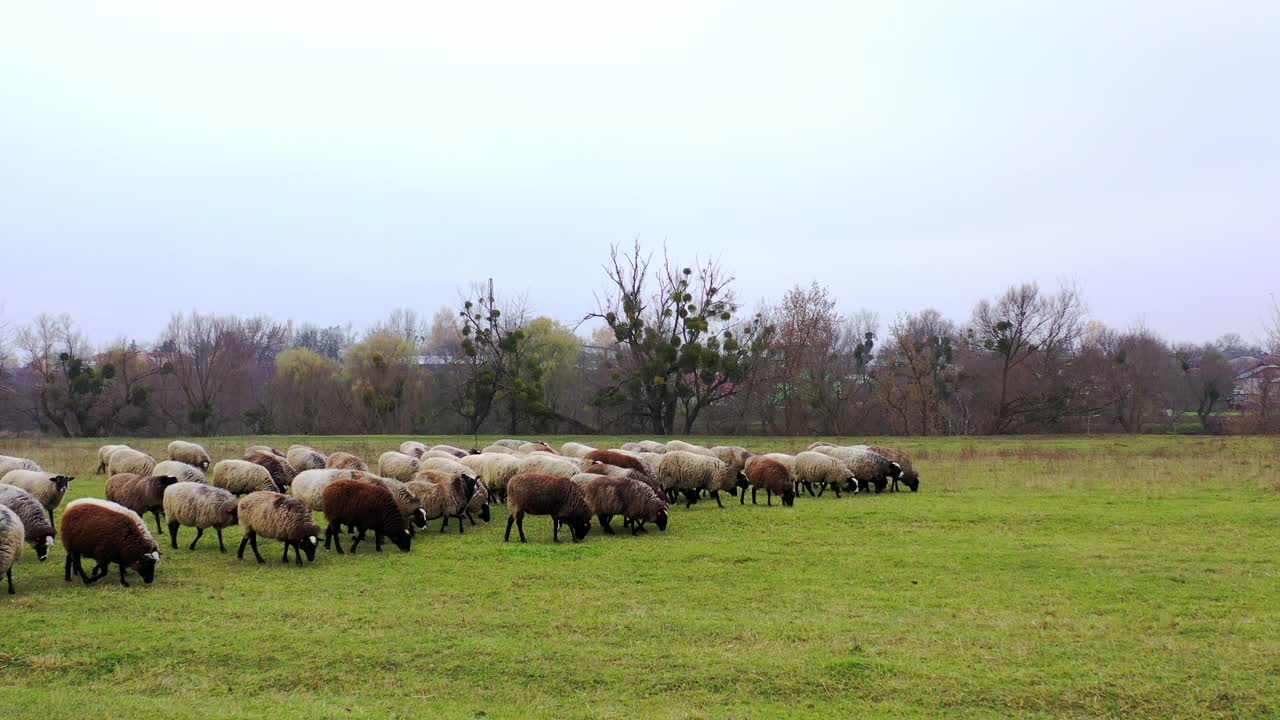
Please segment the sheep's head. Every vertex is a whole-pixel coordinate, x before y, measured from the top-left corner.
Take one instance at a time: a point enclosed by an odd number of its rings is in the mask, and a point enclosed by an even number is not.
[[[919,484],[919,477],[907,477],[899,480],[904,484],[913,492],[918,492]]]
[[[486,501],[481,507],[479,511],[479,515],[482,520],[486,522],[489,522],[491,518],[490,505]]]
[[[319,538],[315,535],[310,535],[298,543],[298,545],[306,556],[309,562],[314,562],[316,551],[319,545]]]
[[[571,530],[573,538],[573,542],[577,543],[585,539],[591,528],[591,521],[588,519],[576,522],[567,522]]]
[[[788,488],[782,495],[782,504],[785,506],[793,506],[795,501],[796,495],[793,489]]]
[[[156,566],[160,560],[160,554],[157,550],[144,555],[138,560],[134,561],[131,565],[141,576],[145,583],[150,584],[154,581]]]
[[[733,497],[737,495],[738,490],[742,490],[744,491],[750,486],[746,474],[741,470],[736,471],[734,485],[728,490]]]
[[[463,478],[463,483],[464,497],[469,501],[474,496],[477,491],[478,485],[477,476],[473,475],[465,475]]]
[[[420,507],[414,509],[411,519],[413,525],[419,528],[425,528],[428,521],[425,509]]]
[[[856,495],[862,488],[855,476],[850,475],[844,482],[844,487]]]
[[[655,517],[654,521],[655,523],[661,531],[665,531],[668,524],[668,514],[666,508],[659,510]]]
[[[56,492],[65,492],[69,487],[70,483],[74,480],[74,476],[57,475],[49,479],[54,486]]]
[[[405,529],[399,533],[392,533],[389,537],[396,546],[403,552],[407,552],[410,550],[413,536],[413,534],[409,529]]]
[[[211,463],[209,459],[204,459],[197,465],[201,470],[207,472]]]
[[[38,559],[42,562],[46,560],[49,552],[54,545],[54,535],[49,535],[36,541],[33,546],[37,554]]]
[[[235,503],[224,509],[228,519],[228,525],[235,524],[238,522],[238,503]]]
[[[159,483],[160,487],[164,488],[176,483],[180,480],[174,476],[169,476],[156,476],[156,479]]]

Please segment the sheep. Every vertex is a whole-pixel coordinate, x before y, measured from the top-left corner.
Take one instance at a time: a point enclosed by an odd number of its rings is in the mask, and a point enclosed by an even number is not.
[[[442,478],[443,482],[429,482],[425,480],[414,480],[408,484],[409,489],[420,498],[428,520],[439,518],[443,518],[440,532],[443,533],[448,527],[450,518],[458,518],[460,534],[464,532],[463,517],[466,513],[469,502],[476,493],[478,482],[474,477],[462,476],[455,476],[447,478]]]
[[[809,451],[814,451],[822,447],[836,447],[836,445],[832,443],[823,441],[817,441],[810,444],[806,449]]]
[[[210,456],[201,445],[187,441],[175,440],[168,444],[167,448],[169,459],[182,462],[197,467],[203,471],[207,471],[211,464]]]
[[[901,470],[900,474],[892,479],[891,492],[898,492],[898,486],[900,482],[905,485],[913,492],[918,492],[919,486],[919,475],[914,469],[910,458],[899,449],[882,446],[868,446],[867,449],[880,455],[890,461],[898,464]]]
[[[247,452],[241,459],[266,468],[275,482],[282,490],[289,487],[298,472],[290,465],[285,457],[259,451]]]
[[[499,502],[505,503],[508,481],[519,472],[519,462],[516,458],[501,454],[480,454],[461,458],[458,462],[475,473]]]
[[[686,498],[686,507],[691,506],[697,499],[700,491],[707,490],[720,508],[724,507],[718,495],[722,489],[735,496],[739,489],[745,490],[747,483],[745,474],[716,458],[691,452],[674,450],[664,454],[657,468],[658,483],[669,492],[682,492]]]
[[[478,477],[478,473],[471,469],[468,465],[463,463],[461,459],[428,458],[420,462],[419,470],[433,470],[447,473],[451,475],[459,475],[473,477]]]
[[[757,503],[757,489],[766,489],[767,504],[771,505],[772,495],[780,495],[783,506],[793,506],[796,495],[794,474],[782,462],[762,457],[752,457],[747,459],[744,470],[750,484],[753,505]],[[740,499],[740,504],[745,504],[745,490]]]
[[[0,479],[13,470],[25,470],[37,472],[42,470],[41,466],[30,459],[11,456],[0,455]]]
[[[326,467],[327,456],[311,447],[300,445],[294,445],[287,450],[286,461],[298,472],[317,469],[322,469]]]
[[[582,465],[573,460],[540,452],[534,452],[520,459],[518,473],[530,473],[555,475],[567,479],[582,471]]]
[[[664,454],[667,450],[666,444],[650,440],[642,440],[642,441],[627,443],[623,445],[621,449],[633,452],[647,452],[657,454]]]
[[[260,465],[243,460],[227,459],[219,462],[213,467],[212,485],[228,490],[235,495],[240,496],[259,491],[282,491],[281,487],[276,483],[268,469]]]
[[[618,467],[634,470],[648,477],[653,477],[655,473],[652,465],[635,454],[616,450],[596,450],[588,453],[583,457],[584,461],[601,463]]]
[[[667,441],[665,448],[666,452],[676,451],[693,453],[701,455],[715,457],[715,455],[708,447],[693,444],[678,440]]]
[[[424,453],[429,449],[425,444],[415,441],[404,441],[399,448],[399,452],[416,458],[421,458]]]
[[[49,552],[53,547],[56,533],[52,522],[46,518],[45,510],[37,498],[22,488],[11,485],[0,485],[0,503],[16,513],[22,524],[26,540],[37,554],[39,561],[46,560]]]
[[[636,470],[607,464],[598,463],[585,468],[581,474],[590,474],[633,479],[650,487],[661,494],[663,490],[655,477]]]
[[[112,445],[103,445],[98,450],[98,454],[100,462],[95,474],[106,474],[109,463],[110,455],[117,450],[130,447],[122,444],[118,445]]]
[[[111,476],[105,487],[106,499],[123,505],[141,516],[149,512],[153,514],[156,525],[156,534],[162,535],[163,531],[160,524],[160,514],[163,509],[163,501],[165,489],[177,482],[177,477],[156,475],[142,476],[130,473],[122,473]]]
[[[35,497],[48,512],[50,524],[54,522],[53,512],[61,503],[74,477],[40,471],[22,470],[12,470],[0,478],[0,484],[13,485],[22,488]]]
[[[574,442],[567,442],[562,445],[559,454],[566,457],[578,458],[579,459],[584,458],[589,453],[595,450],[596,448],[583,444]]]
[[[353,554],[369,529],[374,531],[376,549],[380,552],[385,535],[403,552],[409,552],[413,536],[391,493],[381,485],[343,479],[332,482],[325,489],[323,495],[324,514],[328,524],[325,531],[325,545],[327,550],[331,540],[339,554],[344,554],[340,538],[342,524],[355,527],[359,534],[352,541],[351,550]]]
[[[433,448],[427,451],[421,456],[420,460],[433,459],[443,459],[456,461],[468,455],[460,455],[444,450],[438,450]]]
[[[247,446],[244,452],[245,455],[256,453],[263,453],[287,459],[287,455],[272,447],[263,445]]]
[[[481,454],[493,454],[510,455],[512,456],[519,455],[515,449],[504,446],[496,445],[490,445],[485,447],[481,450]]]
[[[258,535],[283,541],[284,546],[283,563],[288,564],[289,549],[293,547],[297,565],[302,566],[302,554],[305,553],[309,562],[314,562],[320,530],[314,520],[310,509],[297,498],[272,491],[255,491],[238,500],[238,525],[244,535],[236,557],[243,561],[246,544],[250,545],[259,564],[265,562],[258,549],[257,540]]]
[[[153,475],[168,475],[176,477],[179,482],[206,483],[205,473],[198,468],[180,461],[172,460],[158,462],[152,470]]]
[[[379,457],[378,466],[378,476],[394,478],[402,482],[409,482],[417,472],[420,466],[420,458],[401,452],[390,451],[384,453]]]
[[[520,447],[528,442],[524,440],[508,439],[501,439],[493,442],[490,446],[499,446],[508,448],[512,450],[518,450]]]
[[[837,497],[841,497],[840,490],[845,489],[857,493],[858,488],[856,479],[851,471],[839,460],[829,455],[816,451],[805,451],[795,455],[791,469],[798,483],[807,489],[812,496],[814,484],[820,487],[820,494],[829,487],[833,489]]]
[[[584,496],[592,513],[596,515],[605,534],[615,534],[610,524],[613,515],[622,515],[627,523],[631,525],[633,535],[643,532],[646,521],[654,523],[664,532],[668,523],[668,504],[650,487],[640,482],[625,477],[596,476],[584,487]]]
[[[431,447],[430,451],[444,452],[459,458],[480,453],[476,450],[466,450],[453,446],[445,444],[439,444]]]
[[[178,549],[178,530],[183,525],[196,528],[198,533],[188,548],[194,550],[205,530],[211,528],[217,532],[220,553],[226,553],[222,530],[238,523],[238,501],[235,495],[224,489],[201,483],[182,481],[165,488],[162,505],[167,519],[172,548]]]
[[[142,476],[151,474],[157,462],[153,457],[140,451],[126,447],[114,451],[109,458],[107,469],[108,476],[124,473],[130,473]]]
[[[508,484],[507,506],[509,514],[504,542],[509,542],[513,523],[517,526],[521,543],[527,542],[523,529],[523,519],[526,514],[549,515],[553,517],[553,540],[558,543],[558,532],[562,524],[568,525],[574,543],[584,540],[591,528],[591,510],[587,503],[582,489],[570,479],[551,475],[532,473],[521,473],[512,478]]]
[[[489,500],[489,493],[484,483],[477,481],[475,491],[468,503],[465,511],[465,515],[473,526],[476,525],[474,514],[479,515],[480,519],[486,523],[491,520],[491,512]]]
[[[889,479],[901,475],[901,466],[867,449],[850,447],[822,446],[814,451],[832,456],[844,463],[853,474],[862,489],[874,485],[876,493],[880,493],[887,487]]]
[[[723,462],[738,469],[743,469],[748,459],[753,457],[754,453],[740,446],[714,446],[710,448],[711,453]]]
[[[64,566],[64,581],[71,582],[73,570],[87,586],[106,576],[112,563],[119,564],[121,586],[129,587],[126,577],[128,567],[137,571],[147,585],[154,581],[156,567],[161,557],[156,542],[139,515],[118,503],[94,498],[82,498],[71,502],[62,516],[61,529],[62,543],[67,554]],[[97,562],[91,574],[86,574],[81,561],[87,557]]]
[[[344,452],[336,452],[328,456],[325,467],[331,469],[342,469],[368,471],[368,466],[362,459],[355,455]]]
[[[527,454],[537,452],[543,452],[555,455],[560,455],[560,453],[545,442],[537,441],[539,442],[527,442],[516,448],[517,452],[523,454]]]
[[[339,478],[350,479],[352,471],[336,469],[311,469],[299,473],[295,478],[291,487],[292,493],[314,511],[323,511],[323,490],[330,483]]]
[[[413,525],[419,528],[426,527],[428,518],[423,505],[423,500],[404,483],[393,478],[383,477],[360,471],[349,471],[351,479],[378,485],[390,492],[407,524],[411,527],[411,534]]]
[[[0,505],[0,571],[4,572],[8,582],[8,591],[11,596],[16,593],[13,582],[12,568],[21,555],[25,533],[24,524],[16,513],[7,506]]]

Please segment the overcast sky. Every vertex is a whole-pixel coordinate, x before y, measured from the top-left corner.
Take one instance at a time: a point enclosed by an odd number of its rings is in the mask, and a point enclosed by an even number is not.
[[[570,322],[592,309],[609,243],[668,244],[680,258],[718,256],[738,276],[738,293],[750,305],[812,279],[831,286],[845,312],[871,308],[883,319],[933,306],[956,320],[967,319],[975,301],[1019,280],[1078,283],[1094,317],[1117,327],[1139,321],[1175,339],[1209,339],[1231,330],[1254,338],[1280,278],[1280,6],[1274,0],[773,2],[358,2],[65,2],[7,2],[0,12],[0,300],[7,322],[23,324],[40,312],[69,312],[97,342],[123,334],[153,339],[176,309],[368,326],[402,305],[431,314],[474,280],[491,277],[505,293],[527,293],[536,311]]]

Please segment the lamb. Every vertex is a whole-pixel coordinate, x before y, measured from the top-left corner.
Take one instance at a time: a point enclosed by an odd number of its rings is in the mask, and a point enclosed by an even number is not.
[[[109,476],[124,473],[130,473],[142,476],[151,474],[157,462],[153,457],[140,451],[126,447],[117,450],[111,454],[108,461],[107,472]]]
[[[13,485],[22,488],[35,497],[48,512],[50,524],[54,522],[53,512],[61,503],[74,477],[40,471],[24,470],[11,470],[0,479],[0,484]]]
[[[331,469],[342,469],[368,471],[368,465],[359,457],[349,453],[343,452],[336,452],[328,456],[325,467]]]
[[[265,563],[256,544],[258,535],[273,539],[281,540],[284,544],[282,563],[288,563],[289,548],[293,547],[297,565],[302,566],[302,554],[305,553],[309,562],[313,562],[318,544],[319,527],[314,521],[311,511],[299,499],[273,491],[255,491],[240,499],[238,505],[238,520],[243,536],[237,556],[242,561],[246,545],[250,545],[259,564]]]
[[[805,451],[796,455],[791,468],[798,482],[812,493],[812,488],[815,484],[821,488],[819,495],[829,487],[833,489],[837,497],[841,497],[840,490],[845,489],[857,493],[858,488],[856,479],[851,471],[839,460],[829,455],[815,451]]]
[[[712,454],[722,461],[729,465],[738,469],[743,469],[748,459],[753,457],[753,453],[745,448],[738,446],[713,446],[710,450]]]
[[[153,475],[167,475],[176,477],[179,482],[206,483],[205,473],[198,468],[176,460],[166,460],[156,464],[152,471]]]
[[[780,495],[783,506],[793,506],[796,495],[794,475],[785,465],[777,461],[762,457],[751,457],[746,461],[745,470],[751,489],[753,505],[757,502],[757,489],[766,489],[767,504],[771,505],[772,495]],[[745,503],[745,490],[740,499],[740,504]]]
[[[450,518],[458,518],[460,533],[464,532],[463,517],[470,501],[475,494],[478,484],[474,477],[455,476],[444,478],[442,482],[429,482],[425,480],[415,480],[408,484],[409,489],[420,498],[428,520],[442,518],[441,534],[448,528]]]
[[[520,459],[518,473],[550,474],[567,479],[580,472],[583,468],[578,462],[569,459],[540,452],[534,452]]]
[[[623,468],[634,470],[648,477],[654,477],[654,469],[650,463],[631,453],[614,450],[597,450],[587,453],[582,459],[589,462],[596,462]]]
[[[226,553],[222,530],[238,523],[238,501],[236,496],[224,489],[201,483],[182,481],[169,486],[164,490],[163,509],[167,518],[172,547],[178,549],[178,530],[183,525],[196,528],[198,533],[188,548],[194,550],[205,530],[211,528],[217,532],[220,553]]]
[[[95,474],[102,474],[106,473],[108,468],[110,455],[117,450],[130,447],[126,445],[112,445],[103,445],[98,450],[98,454],[100,462]]]
[[[163,501],[166,488],[178,482],[176,477],[152,475],[144,476],[128,473],[112,475],[105,485],[106,499],[120,504],[141,515],[152,512],[156,525],[156,534],[163,534],[160,522],[160,514],[163,509]]]
[[[874,485],[876,494],[882,492],[887,486],[890,478],[901,476],[900,466],[869,450],[851,447],[824,446],[817,448],[816,452],[832,456],[844,463],[852,473],[862,489]]]
[[[508,483],[511,478],[518,474],[520,464],[516,458],[501,454],[483,454],[473,455],[460,459],[459,463],[466,467],[476,474],[498,501],[505,503]]]
[[[21,521],[26,540],[37,554],[39,560],[43,562],[47,557],[54,544],[56,532],[51,521],[46,518],[44,507],[34,496],[22,488],[11,485],[0,485],[0,505],[7,507],[15,513]]]
[[[412,533],[412,527],[426,528],[428,517],[424,509],[423,500],[404,483],[396,479],[383,477],[359,471],[348,471],[353,480],[379,485],[390,492],[406,523]]]
[[[429,449],[425,444],[415,441],[405,441],[400,445],[399,452],[416,458],[421,458],[424,453]]]
[[[900,482],[905,485],[913,492],[918,492],[919,486],[919,475],[914,469],[910,458],[899,449],[882,446],[868,446],[867,449],[880,455],[890,461],[898,464],[901,470],[900,474],[892,479],[891,492],[898,492],[898,486]]]
[[[301,445],[294,445],[287,450],[286,461],[298,472],[316,469],[325,469],[327,458],[324,454],[313,448]]]
[[[323,496],[324,514],[328,523],[325,533],[325,545],[328,549],[331,539],[339,554],[344,554],[341,544],[341,525],[350,525],[360,533],[353,539],[351,549],[353,553],[370,528],[374,531],[376,549],[380,552],[384,535],[388,537],[401,551],[408,552],[411,546],[412,534],[391,493],[382,486],[353,480],[342,480],[333,481],[325,488]]]
[[[527,542],[523,529],[523,519],[526,514],[549,515],[553,517],[553,540],[558,543],[558,532],[562,524],[569,526],[574,543],[584,540],[591,528],[591,510],[580,487],[569,479],[546,474],[522,473],[512,478],[508,484],[507,504],[509,515],[504,542],[509,541],[511,528],[514,523],[518,528],[521,543]]]
[[[70,583],[73,570],[87,586],[106,576],[112,563],[119,564],[121,586],[129,587],[126,577],[128,567],[137,571],[147,585],[153,582],[157,565],[161,557],[155,540],[139,516],[131,510],[114,502],[92,498],[81,498],[70,503],[61,520],[62,543],[67,553],[64,569],[64,580]],[[85,557],[95,560],[97,564],[90,575],[85,573],[82,562]]]
[[[268,469],[260,465],[243,460],[227,459],[216,464],[213,469],[212,485],[228,490],[235,495],[240,496],[259,491],[277,492],[283,490],[272,477]]]
[[[696,502],[700,491],[707,490],[720,508],[724,507],[718,495],[722,489],[735,496],[738,490],[747,488],[747,480],[744,473],[713,457],[690,452],[675,450],[663,455],[657,469],[658,483],[667,491],[682,492],[686,498],[686,508]]]
[[[709,448],[678,440],[667,441],[665,448],[667,452],[677,451],[693,453],[701,455],[715,457],[715,455]]]
[[[610,523],[613,515],[622,515],[625,521],[631,525],[633,535],[643,532],[646,521],[654,523],[664,532],[668,523],[668,505],[653,489],[644,484],[628,478],[604,476],[597,476],[585,485],[584,495],[590,509],[597,517],[605,534],[615,534]]]
[[[393,478],[403,482],[411,481],[419,469],[420,465],[419,457],[401,452],[390,451],[383,453],[379,458],[377,475]]]
[[[15,594],[12,573],[12,568],[21,555],[25,532],[23,523],[17,514],[7,506],[0,505],[0,571],[4,572],[8,582],[8,590],[11,595]]]
[[[560,454],[567,457],[577,458],[579,459],[583,458],[589,453],[596,449],[584,444],[573,442],[565,442],[560,449]]]
[[[263,467],[268,470],[272,478],[280,488],[285,489],[291,484],[297,472],[285,457],[259,451],[248,452],[243,456],[243,460]]]
[[[211,464],[210,456],[204,448],[198,444],[180,440],[176,440],[169,443],[167,448],[169,459],[185,463],[197,467],[203,471],[207,471]]]

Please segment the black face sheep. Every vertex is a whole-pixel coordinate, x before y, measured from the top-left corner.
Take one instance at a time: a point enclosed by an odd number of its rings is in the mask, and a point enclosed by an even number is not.
[[[368,465],[359,457],[349,453],[343,452],[335,452],[328,456],[325,467],[331,469],[341,469],[367,471],[369,470]]]
[[[152,456],[132,448],[124,447],[117,450],[111,454],[108,461],[107,472],[108,476],[123,473],[131,473],[143,476],[151,474],[157,462]]]
[[[163,510],[163,502],[165,489],[177,482],[177,478],[170,476],[159,476],[155,475],[141,476],[130,473],[122,473],[111,476],[105,487],[106,499],[120,504],[141,515],[152,512],[156,525],[156,534],[163,534],[160,522],[160,515]]]
[[[325,547],[332,541],[338,553],[343,554],[340,537],[342,525],[353,526],[359,534],[352,542],[351,551],[354,552],[369,530],[374,532],[376,549],[380,552],[384,536],[389,538],[401,551],[408,552],[411,546],[412,534],[390,492],[382,486],[353,480],[335,480],[326,487],[323,494],[324,514],[328,524],[325,533]]]
[[[881,446],[870,446],[866,448],[880,455],[890,461],[898,464],[901,470],[900,474],[892,479],[891,491],[898,492],[899,483],[906,485],[913,492],[918,492],[919,486],[919,475],[914,469],[911,459],[899,449]]]
[[[21,470],[13,470],[3,476],[0,480],[0,484],[12,485],[22,488],[35,497],[48,512],[50,524],[54,522],[53,510],[60,505],[70,484],[74,480],[73,476],[60,475],[41,471]]]
[[[432,519],[443,518],[441,528],[442,533],[447,529],[450,518],[457,517],[460,533],[464,532],[463,518],[471,498],[475,495],[478,481],[471,476],[440,474],[434,482],[423,479],[412,480],[407,486],[420,499],[428,521]],[[435,471],[428,470],[419,476],[423,478],[430,477]]]
[[[283,563],[288,563],[289,549],[294,548],[297,564],[301,567],[303,552],[312,563],[319,543],[320,530],[314,520],[310,509],[297,498],[271,491],[257,491],[243,497],[238,503],[238,523],[244,535],[237,555],[242,561],[246,545],[250,545],[258,562],[264,562],[257,545],[257,536],[281,540],[284,544]]]
[[[668,505],[652,488],[645,484],[625,477],[598,476],[587,483],[584,489],[584,495],[591,510],[597,517],[605,534],[615,534],[610,524],[613,515],[621,515],[632,528],[633,535],[644,531],[645,522],[653,522],[664,532],[668,523]]]
[[[205,483],[206,479],[203,471],[196,467],[179,461],[167,460],[156,464],[151,473],[155,475],[169,475],[177,478],[179,482],[188,482]]]
[[[0,504],[14,511],[22,523],[26,540],[37,554],[40,561],[46,560],[55,540],[56,534],[53,524],[46,516],[46,510],[35,497],[21,488],[13,485],[0,485]]]
[[[876,494],[882,492],[888,485],[890,479],[901,474],[900,466],[865,448],[837,446],[822,446],[814,451],[828,455],[842,461],[854,476],[862,489],[874,486]]]
[[[521,543],[527,542],[523,529],[523,519],[526,514],[549,515],[553,517],[553,540],[558,543],[558,530],[562,524],[568,525],[575,543],[585,539],[591,528],[591,510],[579,485],[566,478],[543,474],[525,473],[514,476],[508,484],[507,503],[509,514],[504,542],[509,540],[513,522],[518,528]]]
[[[95,474],[105,474],[109,465],[110,455],[119,449],[128,448],[128,445],[103,445],[98,450],[98,454],[100,462]]]
[[[473,513],[479,516],[481,520],[487,523],[491,520],[491,515],[488,490],[482,482],[477,481],[475,492],[467,505],[465,514],[474,527],[476,523]]]
[[[792,473],[783,463],[764,457],[752,457],[747,459],[745,466],[745,473],[751,486],[751,492],[753,505],[757,503],[757,489],[766,489],[767,504],[771,505],[772,495],[779,495],[784,506],[794,505],[795,495],[795,479]],[[739,504],[745,503],[745,490]]]
[[[845,490],[856,493],[858,489],[857,482],[853,474],[843,462],[829,455],[815,451],[805,451],[796,455],[791,466],[798,483],[807,488],[812,496],[812,488],[815,484],[820,487],[819,495],[830,487],[840,498],[840,490]]]
[[[244,461],[259,465],[267,469],[275,483],[283,490],[289,487],[297,473],[297,472],[285,458],[277,455],[256,451],[247,453],[242,457]]]
[[[179,482],[166,488],[163,497],[163,510],[167,518],[172,547],[177,550],[179,528],[183,525],[196,528],[198,533],[188,548],[193,551],[206,529],[213,528],[217,533],[220,551],[226,553],[222,532],[223,528],[236,524],[238,520],[238,504],[236,496],[226,490],[202,483]]]
[[[233,494],[239,496],[258,491],[268,491],[275,492],[283,490],[275,481],[268,469],[260,465],[243,460],[227,459],[219,462],[214,466],[211,484],[227,490]]]
[[[161,560],[157,544],[139,516],[131,510],[113,502],[91,498],[81,498],[70,503],[61,520],[62,543],[67,553],[64,579],[69,582],[73,571],[88,585],[104,577],[112,563],[119,564],[121,585],[128,587],[126,576],[128,568],[134,568],[148,585],[154,580],[156,564]],[[82,564],[84,558],[94,559],[97,564],[91,574],[86,574]]]
[[[185,463],[198,468],[206,472],[212,463],[208,453],[200,444],[180,440],[176,440],[169,443],[167,450],[169,459]]]
[[[15,594],[12,573],[12,568],[21,555],[24,538],[24,525],[16,513],[7,506],[0,505],[0,571],[7,577],[9,594]]]
[[[325,468],[327,457],[322,453],[310,447],[296,444],[288,449],[286,460],[298,472],[309,470]]]
[[[712,456],[677,450],[670,450],[661,456],[657,469],[658,482],[666,491],[684,493],[687,508],[697,501],[699,493],[704,490],[710,493],[719,507],[724,508],[718,493],[723,490],[735,496],[739,490],[745,490],[748,484],[744,473]]]

